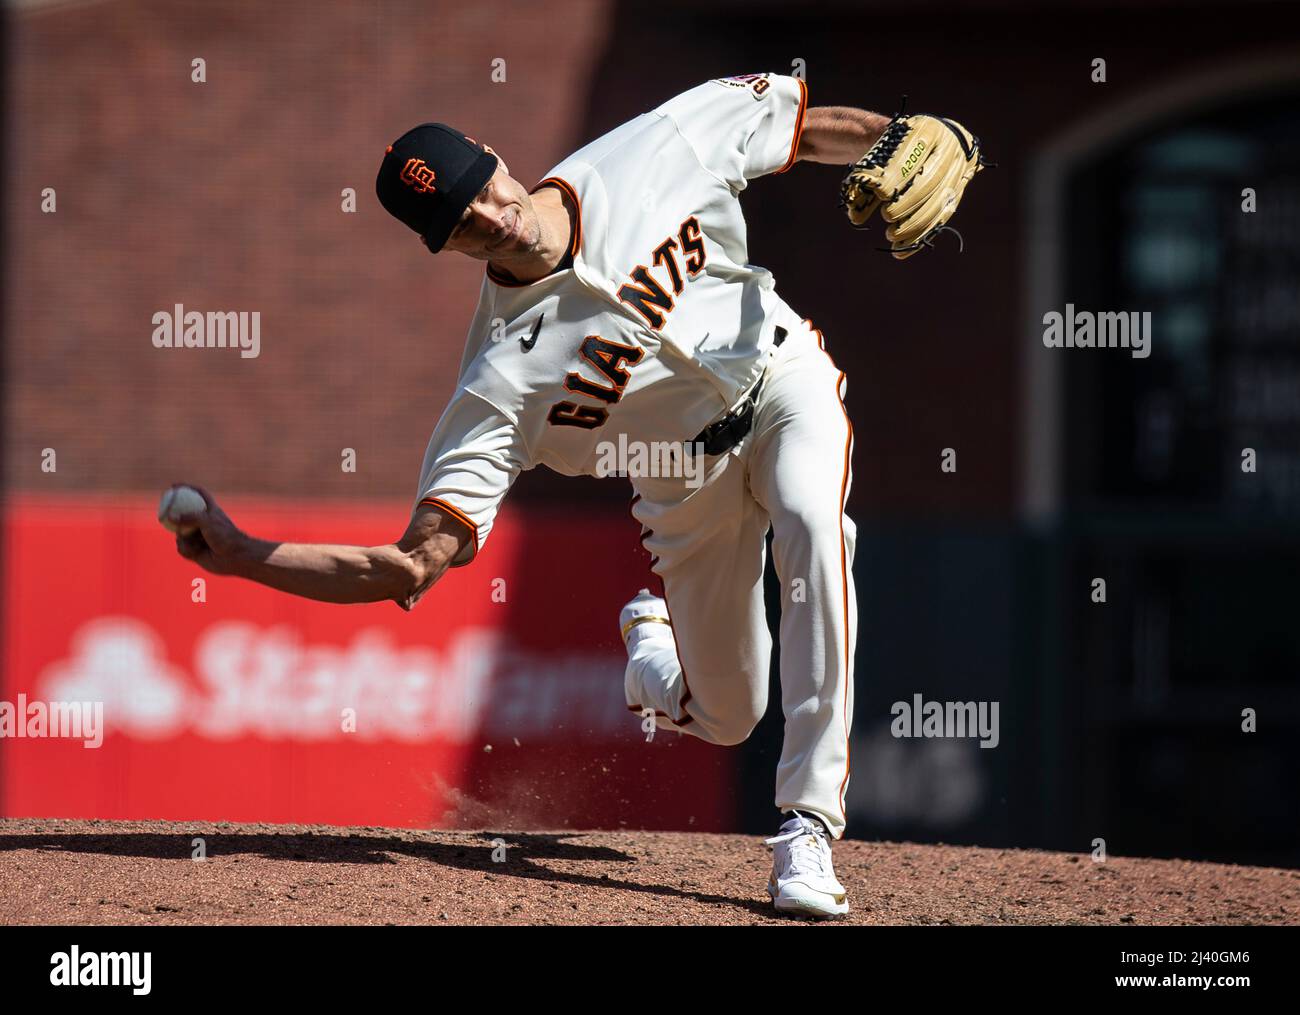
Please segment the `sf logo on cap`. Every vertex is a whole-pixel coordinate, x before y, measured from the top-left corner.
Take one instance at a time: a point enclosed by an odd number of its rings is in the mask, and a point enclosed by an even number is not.
[[[435,190],[434,182],[436,178],[435,172],[421,159],[412,158],[407,161],[400,174],[400,179],[405,183],[413,187],[417,193],[427,193]]]

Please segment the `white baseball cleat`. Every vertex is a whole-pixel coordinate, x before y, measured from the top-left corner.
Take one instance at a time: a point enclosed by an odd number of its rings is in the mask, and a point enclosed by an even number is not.
[[[845,888],[838,881],[833,871],[829,835],[819,821],[796,813],[781,826],[779,834],[764,841],[773,847],[773,870],[767,888],[777,911],[817,917],[827,917],[846,914],[849,909]]]
[[[664,599],[651,593],[649,589],[643,589],[623,607],[619,619],[621,635],[625,645],[631,648],[629,636],[633,629],[644,624],[659,624],[670,625],[667,605]]]

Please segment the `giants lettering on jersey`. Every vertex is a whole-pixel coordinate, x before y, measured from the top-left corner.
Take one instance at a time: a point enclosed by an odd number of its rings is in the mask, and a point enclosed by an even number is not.
[[[617,293],[620,300],[630,306],[642,316],[652,330],[659,331],[666,321],[666,316],[675,306],[674,297],[682,293],[686,281],[693,280],[704,268],[706,258],[698,218],[692,216],[683,221],[675,236],[671,235],[654,248],[652,262],[653,267],[662,267],[667,271],[672,289],[671,294],[651,275],[647,266],[641,264],[628,273],[633,282],[622,285]],[[685,258],[686,279],[684,280],[674,251],[679,251]]]
[[[550,408],[547,419],[549,424],[593,429],[604,425],[608,418],[608,409],[604,406],[618,403],[631,376],[622,364],[636,365],[644,355],[643,349],[606,340],[596,335],[588,335],[580,348],[581,357],[610,382],[609,386],[592,381],[575,372],[567,373],[563,386],[568,391],[597,400],[605,405],[583,405],[570,401],[560,401]]]

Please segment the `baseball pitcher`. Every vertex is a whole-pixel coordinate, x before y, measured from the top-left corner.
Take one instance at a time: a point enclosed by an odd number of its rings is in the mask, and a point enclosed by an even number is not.
[[[809,161],[852,166],[839,194],[852,224],[864,227],[879,208],[893,256],[903,259],[934,242],[981,164],[977,140],[958,124],[934,116],[886,116],[847,107],[808,108],[804,81],[776,74],[750,74],[705,82],[624,124],[563,160],[530,190],[516,181],[494,149],[441,123],[418,125],[388,146],[376,181],[379,201],[433,252],[454,251],[487,263],[455,390],[428,443],[409,526],[396,544],[372,547],[270,543],[242,533],[205,491],[206,510],[186,517],[199,531],[177,539],[179,553],[215,573],[241,576],[293,594],[338,603],[392,600],[407,611],[451,568],[469,565],[489,537],[499,507],[519,472],[541,464],[568,475],[626,474],[655,580],[623,608],[619,623],[629,656],[624,679],[627,708],[659,725],[723,746],[743,743],[766,710],[771,639],[765,620],[762,580],[769,527],[782,591],[780,681],[786,731],[775,786],[775,807],[789,816],[775,837],[769,892],[778,910],[824,917],[848,912],[847,894],[832,870],[830,843],[844,834],[856,621],[852,573],[856,528],[844,511],[851,483],[852,427],[843,404],[846,383],[819,331],[778,296],[771,273],[750,263],[739,195],[752,180]]]

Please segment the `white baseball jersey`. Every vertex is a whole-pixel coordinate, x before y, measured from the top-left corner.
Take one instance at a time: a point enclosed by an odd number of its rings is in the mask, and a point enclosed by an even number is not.
[[[766,711],[772,643],[764,606],[765,535],[771,530],[774,562],[782,589],[781,680],[785,728],[776,781],[776,807],[819,815],[836,839],[845,830],[856,608],[852,572],[856,530],[844,510],[851,482],[852,429],[843,402],[846,383],[816,330],[777,297],[771,273],[748,263],[746,227],[737,197],[749,180],[794,164],[807,105],[803,81],[766,73],[706,82],[598,139],[555,167],[541,185],[565,189],[578,212],[571,248],[572,267],[525,285],[488,270],[469,336],[455,395],[431,437],[418,496],[468,523],[475,537],[453,564],[467,564],[487,537],[499,505],[519,471],[543,464],[565,474],[595,474],[609,445],[684,444],[738,403],[761,376],[764,382],[748,435],[724,455],[706,456],[694,487],[675,472],[631,475],[636,494],[631,509],[663,591],[668,623],[633,627],[624,684],[627,708],[663,727],[724,745],[742,742]]]
[[[539,185],[564,189],[579,209],[571,245],[572,267],[528,284],[517,283],[489,268],[469,332],[456,390],[432,436],[424,459],[417,501],[445,508],[472,528],[474,538],[453,564],[466,565],[485,542],[502,499],[519,472],[543,464],[561,473],[595,475],[599,443],[611,440],[686,443],[737,403],[762,374],[769,360],[775,328],[796,329],[802,321],[776,294],[771,273],[748,262],[746,226],[737,197],[751,179],[792,167],[807,109],[804,81],[771,73],[707,81],[612,131],[558,164]]]

